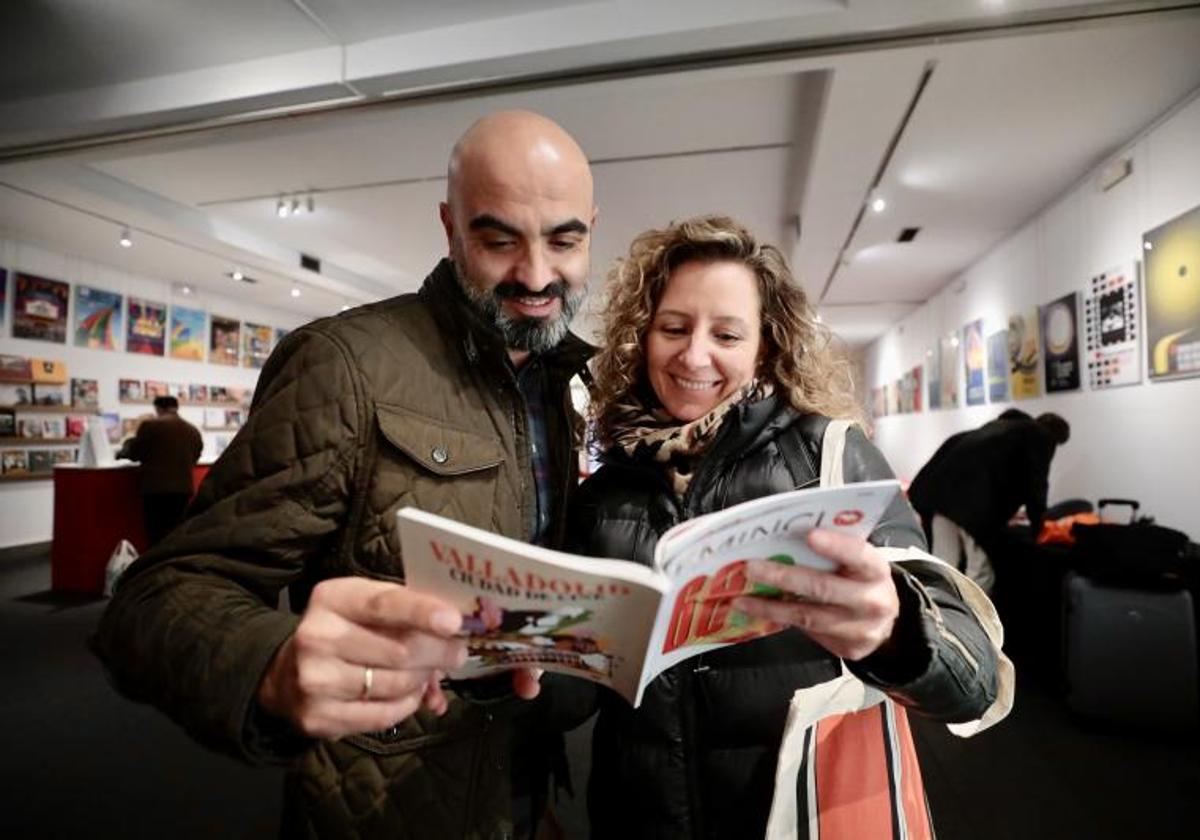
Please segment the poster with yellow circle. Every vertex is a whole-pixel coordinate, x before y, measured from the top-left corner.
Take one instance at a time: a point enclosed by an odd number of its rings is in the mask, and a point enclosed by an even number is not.
[[[1145,274],[1148,368],[1152,379],[1170,378],[1200,375],[1200,206],[1144,234]]]

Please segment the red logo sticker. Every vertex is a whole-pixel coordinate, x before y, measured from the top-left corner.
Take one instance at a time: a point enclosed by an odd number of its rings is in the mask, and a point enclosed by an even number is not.
[[[858,510],[848,510],[838,512],[833,518],[833,524],[841,527],[850,526],[855,524],[862,520],[864,516],[862,512]]]

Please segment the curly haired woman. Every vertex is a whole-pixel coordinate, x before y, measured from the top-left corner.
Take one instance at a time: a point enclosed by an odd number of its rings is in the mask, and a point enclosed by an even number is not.
[[[588,800],[593,837],[753,837],[770,836],[837,838],[930,837],[932,832],[905,710],[979,729],[1002,716],[1009,701],[1008,675],[990,605],[925,554],[922,531],[906,501],[897,497],[867,541],[815,530],[809,546],[836,563],[834,572],[751,562],[750,577],[800,596],[783,602],[742,596],[734,608],[787,626],[775,635],[701,654],[666,671],[649,686],[638,710],[605,692],[595,733]],[[761,496],[826,482],[851,482],[893,477],[887,463],[858,426],[830,421],[859,417],[848,364],[839,357],[780,253],[727,217],[699,217],[640,234],[610,277],[604,348],[596,360],[593,416],[604,453],[603,466],[584,483],[574,510],[572,531],[580,553],[650,562],[659,536],[677,522]],[[810,727],[803,718],[817,704],[832,712]]]

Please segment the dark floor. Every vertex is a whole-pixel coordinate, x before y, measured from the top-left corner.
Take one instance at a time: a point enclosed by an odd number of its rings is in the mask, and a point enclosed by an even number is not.
[[[111,689],[84,644],[104,605],[101,601],[60,598],[49,593],[48,550],[0,551],[0,790],[0,837],[244,838],[274,836],[279,806],[279,772],[248,768],[191,744],[168,720],[152,710],[122,700]],[[1188,838],[1200,836],[1200,753],[1195,740],[1090,732],[1072,718],[1050,690],[1035,679],[1019,680],[1018,703],[1010,718],[989,732],[964,741],[924,722],[916,726],[928,794],[940,838],[1039,840],[1045,838]],[[567,815],[572,837],[581,835],[577,814]],[[576,758],[585,751],[586,738],[575,739]]]

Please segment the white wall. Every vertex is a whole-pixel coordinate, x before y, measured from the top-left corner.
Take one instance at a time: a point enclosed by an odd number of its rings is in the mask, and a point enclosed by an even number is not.
[[[7,310],[0,336],[0,353],[65,361],[68,376],[98,379],[100,410],[131,418],[152,411],[150,406],[118,403],[118,378],[240,387],[253,387],[260,371],[124,352],[125,316],[115,350],[97,350],[73,346],[74,290],[71,295],[67,344],[12,338],[12,300],[15,283],[14,272],[21,271],[79,285],[84,285],[169,304],[173,303],[255,323],[291,329],[306,321],[303,317],[290,312],[269,309],[210,294],[181,295],[169,283],[129,273],[22,242],[0,239],[0,267],[9,269]],[[0,483],[0,547],[51,540],[53,497],[51,480]],[[180,414],[199,428],[203,425],[203,408],[184,406]],[[202,458],[215,458],[217,432],[203,432],[206,446]]]
[[[973,319],[984,318],[984,337],[1006,327],[1008,316],[1084,288],[1094,274],[1141,258],[1142,234],[1200,204],[1200,97],[1194,97],[1133,141],[1120,153],[1133,159],[1133,174],[1107,192],[1101,192],[1092,173],[869,348],[864,363],[868,387],[879,387],[926,360],[925,351],[936,346],[937,337],[956,331]],[[1032,414],[1053,410],[1071,422],[1072,440],[1058,451],[1051,472],[1050,502],[1075,496],[1094,500],[1108,496],[1139,499],[1144,512],[1200,541],[1200,378],[1151,382],[1146,376],[1144,325],[1142,329],[1142,385],[1089,392],[1084,368],[1082,389],[1030,400],[878,418],[875,425],[876,441],[900,477],[910,479],[950,433],[982,424],[1012,404]],[[959,364],[960,400],[965,391]]]

